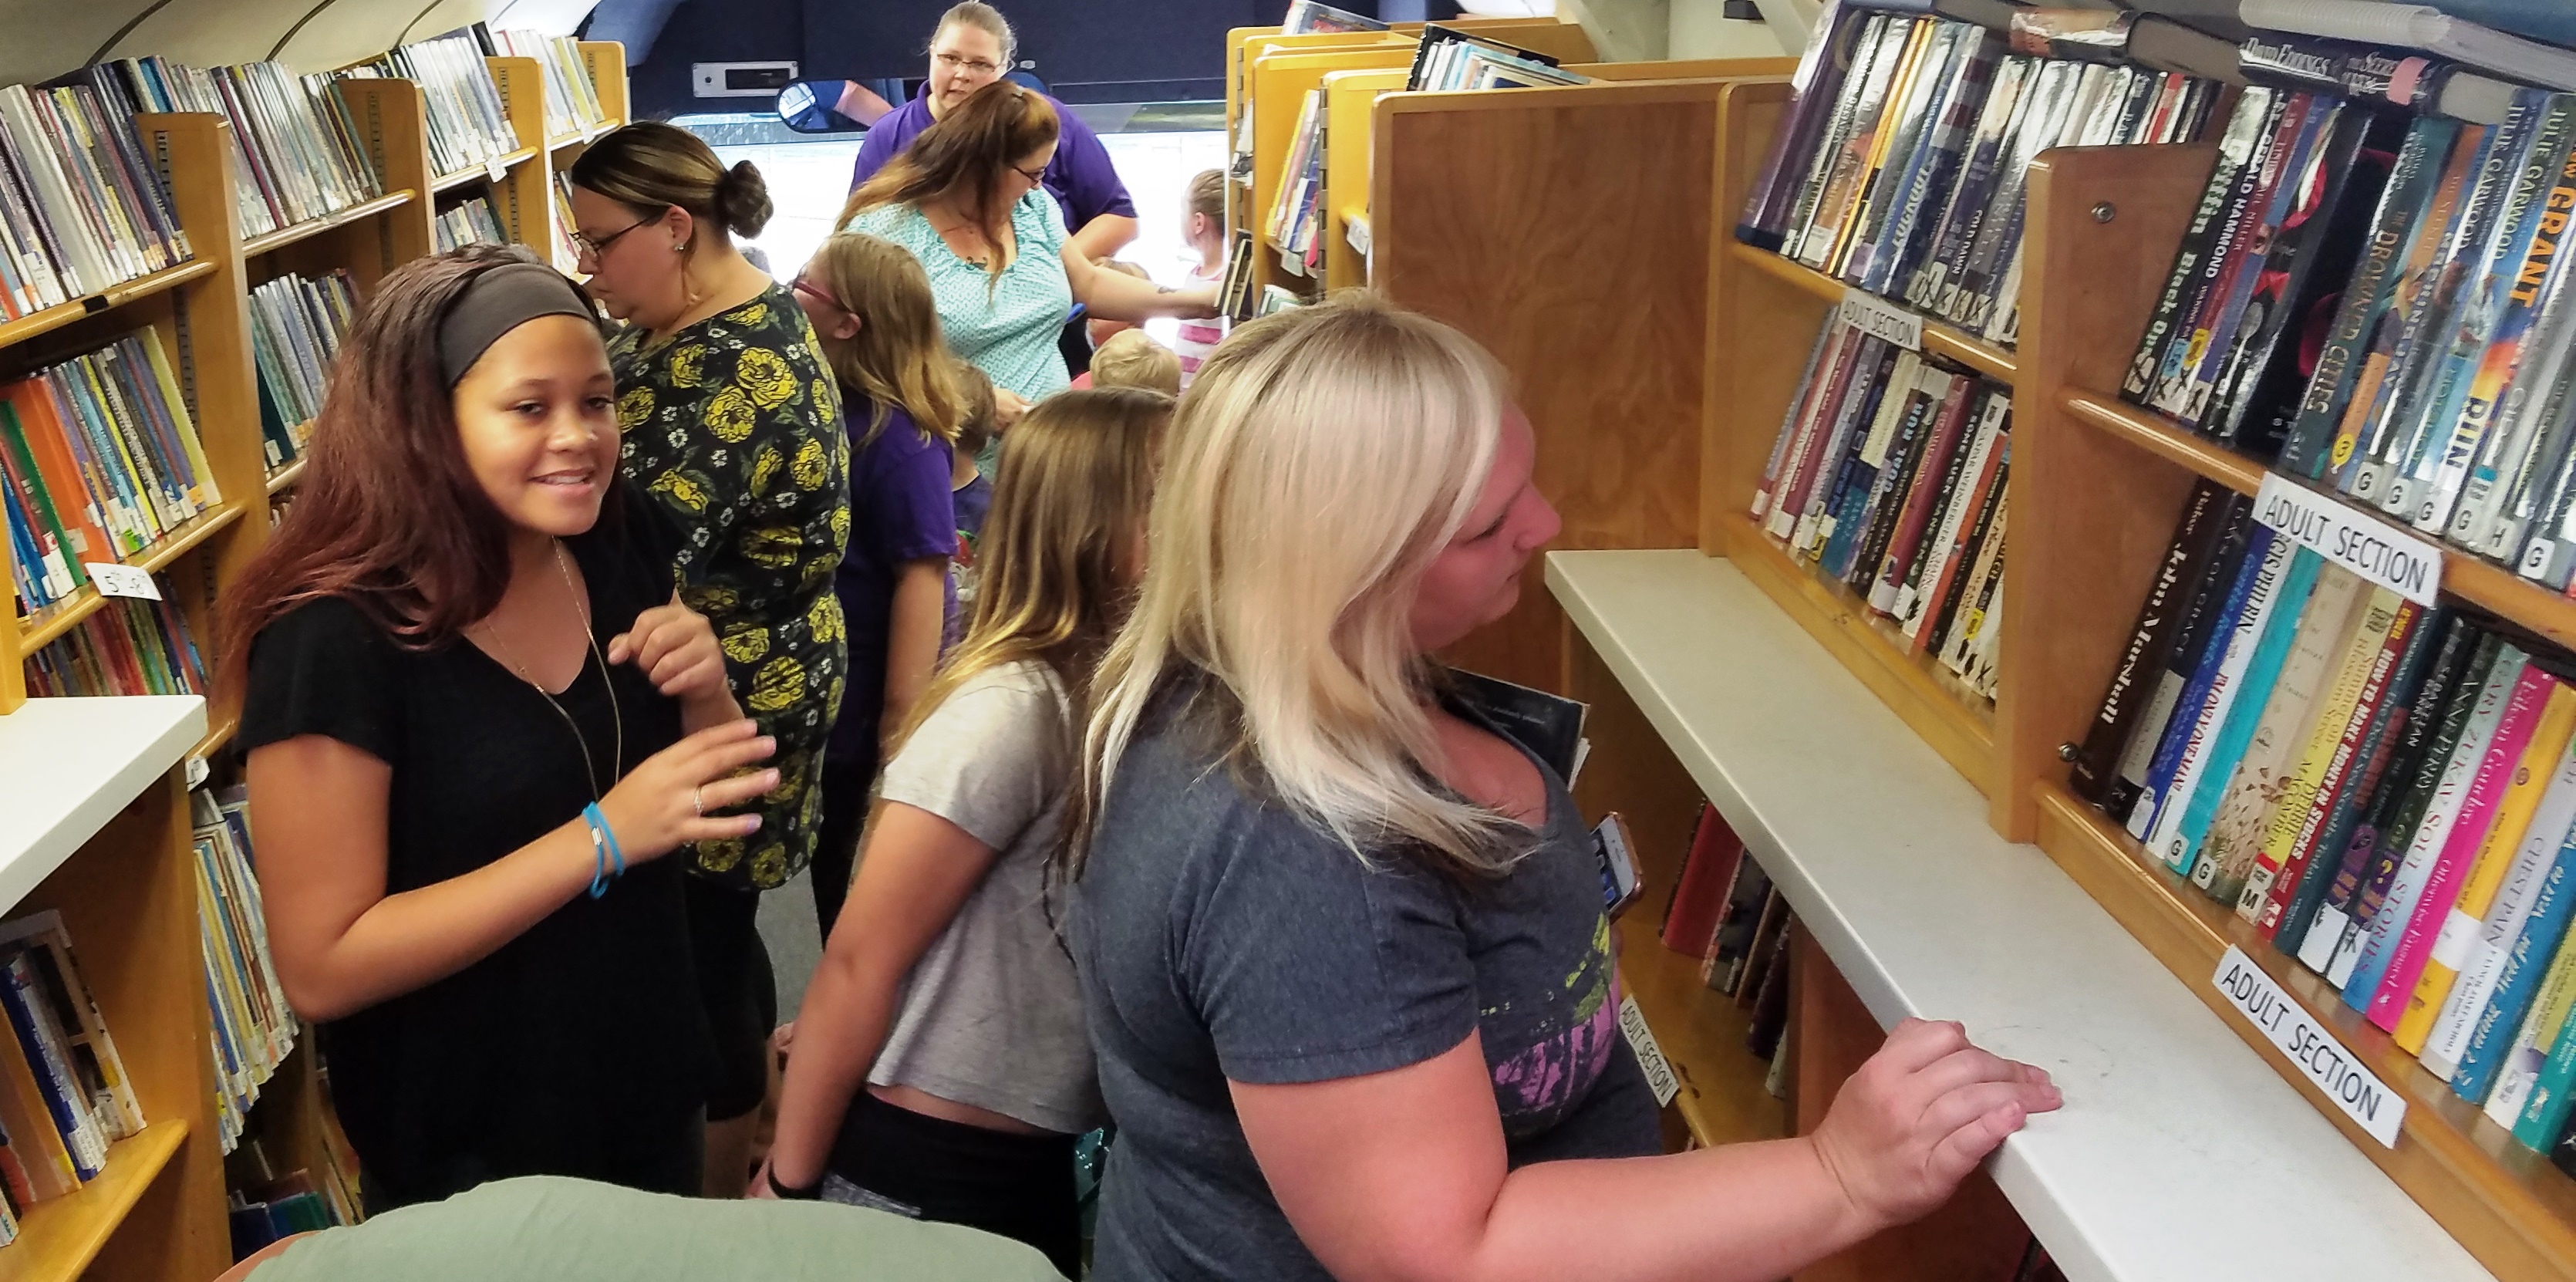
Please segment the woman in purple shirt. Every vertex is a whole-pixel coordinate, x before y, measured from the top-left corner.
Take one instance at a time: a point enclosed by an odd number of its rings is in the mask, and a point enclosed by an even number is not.
[[[861,144],[850,189],[855,191],[934,122],[977,90],[1004,75],[1013,64],[1017,40],[1007,20],[993,7],[978,0],[964,0],[945,12],[930,44],[929,77],[921,93],[875,122]],[[1136,209],[1099,138],[1060,102],[1050,99],[1061,126],[1055,158],[1044,168],[1042,185],[1060,205],[1071,244],[1091,260],[1107,259],[1137,236]]]
[[[821,931],[828,938],[849,886],[855,848],[881,758],[882,730],[902,724],[937,663],[953,588],[947,572],[957,530],[951,497],[952,445],[965,409],[924,270],[906,250],[871,235],[841,234],[826,241],[793,286],[839,383],[851,445],[848,542],[833,582],[848,626],[849,679],[826,748],[822,780],[822,818],[812,881]]]

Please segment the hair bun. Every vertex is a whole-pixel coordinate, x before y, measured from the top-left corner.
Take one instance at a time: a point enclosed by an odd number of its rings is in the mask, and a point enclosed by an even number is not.
[[[773,214],[773,205],[763,176],[756,165],[747,159],[734,164],[717,183],[716,206],[719,219],[727,230],[739,237],[756,237],[767,224]]]

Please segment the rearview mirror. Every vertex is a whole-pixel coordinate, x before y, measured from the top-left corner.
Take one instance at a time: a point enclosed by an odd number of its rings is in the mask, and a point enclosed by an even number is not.
[[[776,105],[777,114],[787,127],[799,133],[822,134],[863,131],[893,109],[883,97],[860,82],[841,79],[818,79],[793,82],[780,92]]]

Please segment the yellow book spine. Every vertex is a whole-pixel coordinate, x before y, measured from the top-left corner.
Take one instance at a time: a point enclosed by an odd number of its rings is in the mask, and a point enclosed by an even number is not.
[[[2295,847],[2374,667],[2393,626],[2402,600],[2393,590],[2374,587],[2344,623],[2342,658],[2331,683],[2315,711],[2304,750],[2286,781],[2236,908],[2239,916],[2252,922],[2267,901],[2271,885]]]
[[[2556,681],[2489,828],[2466,875],[2460,896],[2444,923],[2392,1037],[2406,1053],[2420,1055],[2469,950],[2552,777],[2552,769],[2576,735],[2576,687]]]

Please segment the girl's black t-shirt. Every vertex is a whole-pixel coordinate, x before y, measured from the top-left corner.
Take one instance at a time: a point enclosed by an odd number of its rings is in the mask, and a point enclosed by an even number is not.
[[[544,1173],[639,1185],[667,1181],[669,1140],[702,1104],[709,1037],[693,976],[681,889],[682,860],[665,858],[634,866],[599,899],[578,896],[484,959],[428,986],[319,1027],[340,1118],[370,1177],[400,1202],[441,1197],[489,1179]],[[246,751],[301,735],[327,735],[391,766],[385,851],[388,896],[474,872],[579,816],[595,796],[574,731],[538,690],[462,638],[428,649],[409,648],[346,600],[332,596],[303,604],[265,627],[253,643],[240,735]],[[672,599],[671,535],[653,503],[623,486],[593,531],[563,541],[583,574],[600,652],[642,612]],[[613,780],[681,737],[679,710],[631,665],[590,662],[557,702],[577,725],[603,782]]]

